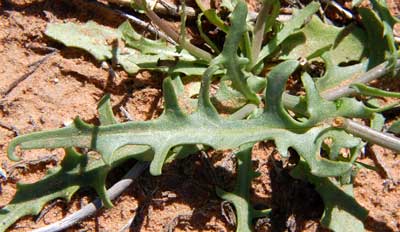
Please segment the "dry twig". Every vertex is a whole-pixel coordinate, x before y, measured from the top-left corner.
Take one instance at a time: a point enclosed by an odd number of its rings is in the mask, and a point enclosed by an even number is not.
[[[181,9],[177,6],[168,2],[160,0],[159,1],[155,0],[148,0],[146,1],[149,6],[152,6],[152,10],[153,10],[157,13],[166,15],[170,16],[174,16],[177,17],[181,15],[179,13]],[[131,0],[107,0],[108,2],[120,5],[126,6],[130,6],[131,4]],[[185,14],[189,17],[194,17],[196,14],[195,9],[191,7],[186,6],[185,9]]]
[[[33,166],[45,163],[56,163],[58,162],[58,158],[56,155],[52,154],[44,156],[43,157],[38,159],[32,160],[23,160],[13,165],[7,169],[7,172],[10,177],[12,177],[15,170],[20,168],[25,169],[29,166]]]
[[[347,132],[358,137],[363,139],[371,143],[379,145],[390,149],[397,152],[400,152],[400,139],[392,135],[380,132],[375,130],[371,128],[360,124],[352,120],[341,117],[333,119],[332,126],[343,129]]]
[[[0,121],[0,127],[4,128],[13,132],[14,132],[15,136],[18,136],[20,134],[19,131],[15,126],[6,124],[6,123]]]
[[[29,65],[29,71],[19,78],[11,83],[7,88],[1,95],[4,97],[11,93],[13,89],[14,89],[22,82],[31,76],[45,61],[53,55],[59,51],[57,50],[54,51],[46,55],[41,59]]]
[[[381,153],[375,148],[377,147],[373,145],[369,147],[370,149],[370,155],[371,155],[374,162],[378,167],[380,172],[381,177],[386,179],[396,185],[397,183],[393,177],[392,172],[387,166],[383,160],[382,161]]]
[[[118,9],[113,8],[102,3],[96,1],[91,3],[95,4],[98,7],[114,12],[120,16],[124,18],[128,19],[135,24],[145,29],[154,35],[162,38],[173,44],[176,42],[164,33],[153,26],[148,22],[146,22],[130,14],[124,12]]]

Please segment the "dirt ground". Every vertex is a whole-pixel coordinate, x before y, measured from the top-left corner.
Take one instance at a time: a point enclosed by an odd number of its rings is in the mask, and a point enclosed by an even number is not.
[[[114,110],[120,121],[127,121],[119,107],[124,107],[137,120],[147,120],[158,116],[161,111],[161,85],[163,77],[156,73],[143,72],[135,76],[128,76],[121,70],[116,69],[118,77],[112,78],[107,70],[93,58],[82,51],[64,47],[46,38],[43,32],[48,22],[83,22],[94,20],[104,25],[115,27],[125,20],[111,11],[95,7],[84,0],[59,1],[53,0],[2,0],[0,5],[0,92],[3,96],[0,100],[0,161],[2,169],[8,171],[10,178],[1,184],[0,206],[4,206],[12,199],[18,181],[33,183],[44,176],[47,169],[57,164],[63,158],[63,151],[58,149],[49,151],[44,150],[26,151],[19,153],[24,160],[40,160],[30,165],[17,165],[6,158],[6,146],[17,135],[41,130],[61,127],[78,115],[84,120],[93,123],[97,123],[96,104],[105,93],[111,93]],[[67,231],[118,231],[135,216],[132,231],[234,231],[234,226],[229,222],[231,218],[223,214],[221,208],[222,201],[216,196],[211,171],[201,155],[196,155],[167,165],[161,177],[153,177],[146,173],[135,182],[132,187],[114,202],[115,208],[100,211]],[[323,231],[318,222],[323,210],[322,201],[310,185],[291,178],[287,173],[276,171],[269,158],[272,150],[270,143],[260,143],[255,147],[253,155],[254,168],[262,174],[253,181],[252,197],[253,203],[258,207],[269,207],[273,209],[271,220],[259,220],[255,222],[257,231]],[[358,202],[369,210],[369,216],[365,224],[367,231],[400,231],[400,187],[387,180],[376,172],[362,168],[357,177],[355,187],[355,195]],[[46,205],[47,213],[39,217],[26,217],[16,223],[9,231],[29,231],[35,228],[39,228],[61,219],[77,210],[95,198],[96,194],[91,189],[83,189],[78,192],[69,204],[59,201]],[[216,170],[218,184],[223,187],[232,185],[233,176],[228,173],[218,173],[218,166],[230,167],[233,172],[235,166],[228,152],[214,152],[211,157],[211,162]],[[400,181],[400,157],[381,147],[373,146],[395,181]],[[109,178],[109,185],[115,183],[129,168],[132,163],[128,163],[111,174]],[[394,13],[399,14],[400,3],[391,3],[391,8]],[[367,155],[361,162],[374,166],[374,161]],[[229,206],[224,205],[224,212],[229,215]]]

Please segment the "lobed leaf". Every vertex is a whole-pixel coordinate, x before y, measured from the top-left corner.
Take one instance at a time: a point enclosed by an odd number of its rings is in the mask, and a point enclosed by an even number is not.
[[[285,40],[303,26],[308,18],[312,16],[320,8],[320,4],[316,2],[312,2],[304,8],[295,13],[290,21],[284,24],[282,29],[278,32],[276,36],[261,49],[259,56],[255,64],[259,63],[278,49],[280,44]]]
[[[315,81],[317,88],[322,94],[328,91],[334,91],[334,89],[342,86],[352,81],[363,73],[367,71],[367,62],[362,62],[358,64],[342,67],[334,63],[331,52],[327,52],[321,55],[321,57],[325,64],[325,72],[323,76],[319,78]]]
[[[319,150],[322,144],[315,142],[328,127],[322,125],[311,125],[324,118],[314,115],[315,111],[318,115],[321,110],[317,110],[321,105],[315,95],[310,96],[311,101],[309,107],[311,119],[303,124],[293,120],[283,107],[282,96],[287,78],[296,69],[298,62],[288,61],[276,66],[269,76],[266,98],[267,105],[263,114],[258,118],[247,120],[223,120],[217,113],[209,98],[209,82],[213,72],[217,70],[214,66],[210,67],[203,77],[201,93],[199,98],[197,111],[190,115],[183,113],[178,103],[171,79],[166,79],[163,86],[165,102],[165,109],[163,114],[156,120],[141,122],[128,122],[119,124],[95,126],[87,124],[79,119],[75,120],[73,124],[65,128],[50,131],[38,132],[18,137],[11,142],[8,148],[9,157],[14,160],[19,159],[14,154],[15,147],[20,145],[22,149],[69,147],[76,147],[87,148],[98,151],[102,156],[106,164],[111,165],[114,153],[122,147],[129,145],[146,145],[152,148],[154,156],[150,166],[150,172],[154,175],[160,175],[163,164],[171,148],[181,145],[190,144],[203,144],[218,149],[236,148],[242,144],[266,140],[274,140],[281,154],[285,155],[289,147],[295,149],[309,164],[313,173],[320,176],[335,176],[347,171],[351,166],[350,162],[332,161],[319,157]],[[336,104],[332,103],[336,109]]]
[[[354,25],[350,25],[344,28],[341,28],[323,23],[317,16],[313,16],[309,22],[300,30],[286,39],[282,44],[282,54],[281,58],[286,59],[291,59],[306,58],[308,61],[321,56],[324,52],[329,51],[333,64],[347,63],[351,61],[359,61],[363,57],[365,48],[364,44],[366,41],[366,36],[364,31],[360,28]]]
[[[111,169],[119,165],[123,162],[129,159],[134,158],[141,160],[150,160],[153,154],[147,146],[139,146],[130,145],[121,148],[115,151],[111,165],[105,164],[103,160],[94,159],[79,153],[75,149],[69,148],[65,149],[65,155],[60,166],[52,170],[40,181],[30,184],[17,183],[17,191],[13,199],[10,203],[0,210],[0,231],[4,231],[21,217],[29,215],[37,215],[46,203],[58,198],[64,198],[68,203],[75,192],[84,187],[91,187],[95,189],[106,207],[113,206],[106,194],[106,190],[105,183],[107,175]],[[105,96],[99,103],[99,110],[100,120],[103,125],[109,125],[117,123],[111,110],[109,96]]]
[[[137,72],[142,69],[152,69],[164,71],[168,70],[168,67],[158,65],[161,60],[174,61],[177,57],[181,61],[192,62],[197,60],[184,50],[178,52],[177,47],[173,46],[162,40],[152,40],[145,38],[137,33],[128,22],[124,22],[118,29],[112,29],[98,24],[92,21],[82,25],[72,23],[48,24],[45,34],[51,38],[69,47],[74,47],[82,49],[88,52],[100,61],[113,59],[129,73],[132,74]],[[195,62],[190,65],[196,66]]]
[[[393,30],[394,26],[396,23],[400,23],[400,20],[392,15],[391,14],[389,10],[385,1],[386,0],[372,0],[371,2],[373,6],[373,9],[377,12],[379,16],[382,21],[383,27],[383,32],[386,44],[387,44],[388,48],[388,59],[389,63],[388,64],[388,68],[391,69],[392,73],[394,73],[396,64],[397,63],[398,55],[397,46],[394,37]]]
[[[226,68],[226,77],[232,81],[232,86],[245,96],[250,102],[258,105],[260,101],[258,97],[249,87],[246,82],[245,73],[244,75],[245,64],[249,62],[247,59],[239,57],[237,53],[242,38],[247,30],[246,26],[247,8],[246,2],[239,1],[236,5],[235,9],[232,13],[231,20],[232,24],[227,34],[223,49],[220,55],[215,58],[211,63],[211,66],[216,65],[223,66],[221,67]]]
[[[218,196],[225,200],[230,201],[234,205],[237,215],[236,232],[250,232],[252,231],[251,227],[253,219],[267,216],[271,210],[266,210],[258,211],[253,208],[250,202],[250,195],[251,181],[256,175],[252,168],[251,151],[252,153],[253,144],[252,143],[248,144],[245,144],[241,146],[239,151],[235,154],[238,161],[237,181],[233,192],[227,192],[219,188],[216,189]]]
[[[392,30],[394,21],[392,17],[388,18],[385,12],[382,16],[382,12],[377,13],[370,9],[366,8],[361,8],[357,10],[361,14],[363,24],[366,28],[368,39],[368,44],[367,44],[369,53],[368,55],[369,59],[368,66],[368,70],[383,62],[389,59],[388,67],[394,71],[395,66],[397,61],[397,51],[394,39]]]
[[[320,177],[311,174],[308,166],[304,161],[300,161],[291,173],[291,175],[297,178],[305,180],[315,185],[315,189],[321,196],[325,206],[324,213],[321,219],[321,224],[326,227],[336,232],[345,231],[360,232],[364,231],[363,221],[365,220],[369,212],[359,204],[358,204],[353,195],[353,186],[350,184],[340,185],[337,181],[332,178]]]
[[[127,159],[140,157],[151,156],[151,152],[146,146],[132,146],[128,149],[121,149],[114,153],[112,166],[107,165],[101,160],[91,159],[87,160],[87,156],[78,153],[72,149],[66,149],[66,154],[60,166],[54,169],[40,181],[30,184],[17,183],[17,192],[10,203],[0,210],[0,231],[4,231],[16,221],[24,216],[31,215],[37,215],[46,203],[58,198],[64,198],[68,203],[75,192],[84,187],[90,187],[94,188],[107,208],[113,205],[106,195],[105,182],[108,173],[112,168],[117,166]]]

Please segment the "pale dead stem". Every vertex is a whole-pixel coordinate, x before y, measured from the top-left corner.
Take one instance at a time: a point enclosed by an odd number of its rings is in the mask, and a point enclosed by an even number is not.
[[[384,133],[375,130],[369,127],[360,124],[352,120],[341,117],[333,119],[332,126],[342,129],[351,134],[361,138],[371,143],[379,145],[390,149],[397,152],[400,152],[400,139],[394,136]]]
[[[204,50],[200,48],[193,45],[185,39],[181,40],[179,34],[175,31],[164,21],[151,9],[148,7],[146,1],[142,0],[135,0],[136,4],[144,9],[146,15],[150,20],[153,23],[159,27],[166,34],[177,43],[179,44],[190,53],[196,57],[202,60],[209,62],[211,61],[213,57],[211,54]]]
[[[377,79],[389,73],[390,70],[387,69],[388,62],[387,61],[382,63],[371,69],[365,73],[358,76],[349,82],[344,85],[337,88],[330,89],[323,92],[321,94],[322,97],[328,100],[335,100],[341,97],[348,96],[357,93],[357,92],[354,88],[350,88],[350,85],[356,83],[367,83]],[[395,69],[397,73],[400,69],[400,59],[398,59],[396,63],[395,68]]]
[[[61,220],[49,225],[32,231],[33,232],[53,232],[60,231],[66,229],[80,221],[94,214],[103,207],[102,202],[100,198],[96,198],[95,200],[76,212],[68,216]],[[123,178],[112,186],[107,192],[108,197],[112,200],[116,199],[120,194],[132,184],[137,177],[138,177],[148,168],[149,164],[148,162],[143,163],[139,162],[133,166]]]

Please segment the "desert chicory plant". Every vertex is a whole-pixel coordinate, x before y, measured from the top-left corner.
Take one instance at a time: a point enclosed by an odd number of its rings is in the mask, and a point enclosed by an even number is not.
[[[336,94],[336,90],[353,81],[361,80],[360,76],[378,64],[387,61],[386,67],[394,73],[398,70],[397,47],[392,38],[391,29],[395,22],[381,1],[374,1],[375,11],[362,8],[358,9],[365,27],[341,28],[325,24],[314,15],[320,6],[316,1],[295,12],[291,20],[282,24],[274,19],[280,7],[279,1],[265,1],[255,23],[249,21],[247,6],[243,1],[224,1],[224,6],[231,11],[228,27],[214,10],[208,10],[198,1],[203,16],[227,34],[222,50],[216,44],[210,44],[213,54],[194,46],[187,41],[182,30],[180,35],[166,25],[142,0],[135,3],[156,24],[179,45],[175,46],[162,41],[147,39],[135,32],[127,21],[117,29],[112,29],[90,22],[84,25],[66,24],[48,24],[46,35],[68,46],[79,47],[89,52],[98,60],[114,59],[129,73],[135,73],[143,69],[158,70],[168,75],[163,84],[164,110],[160,117],[151,121],[118,123],[114,117],[108,94],[101,100],[98,107],[101,125],[90,125],[77,118],[72,124],[64,128],[19,136],[12,141],[7,149],[11,160],[19,160],[14,150],[18,145],[23,149],[50,148],[65,148],[66,154],[60,166],[39,182],[31,184],[19,184],[17,194],[11,203],[2,209],[0,228],[3,231],[21,217],[39,213],[44,204],[56,198],[64,198],[68,201],[79,188],[86,186],[93,187],[108,208],[112,206],[105,189],[105,180],[110,170],[129,158],[150,162],[150,174],[161,175],[163,165],[167,160],[183,158],[205,147],[217,149],[234,149],[238,161],[237,182],[232,193],[217,187],[217,193],[220,197],[233,203],[237,213],[237,231],[252,231],[252,219],[267,216],[270,210],[256,210],[251,206],[250,195],[251,181],[256,175],[251,166],[251,151],[255,142],[273,140],[277,150],[285,160],[289,158],[289,147],[300,155],[300,160],[291,173],[294,177],[303,179],[315,185],[325,204],[325,210],[321,220],[322,225],[335,231],[363,231],[363,222],[368,212],[354,200],[352,181],[355,174],[355,162],[365,142],[335,125],[338,118],[359,118],[375,120],[381,112],[390,109],[395,105],[381,106],[371,103],[374,96],[385,96],[398,97],[397,93],[379,90],[360,83],[351,85],[351,91],[371,97],[371,101],[364,103],[352,97],[346,97],[347,92]],[[196,100],[185,95],[180,77],[202,75],[201,86]],[[286,83],[292,75],[300,75],[306,94],[302,96],[293,96],[285,92]],[[325,63],[325,71],[322,76],[312,78],[307,71],[307,65],[313,61]],[[229,107],[236,112],[227,118],[220,116],[213,103],[233,102]],[[87,155],[78,153],[75,148],[85,148],[99,152],[103,160],[88,160]],[[385,43],[381,44],[384,53],[374,48],[375,36],[382,34]],[[219,91],[211,97],[209,89],[213,79],[219,80]],[[110,37],[126,45],[121,48],[105,43]],[[276,64],[264,77],[262,69],[270,63]],[[171,66],[160,66],[160,60],[176,62]],[[343,62],[352,62],[357,64],[342,66]],[[306,65],[300,64],[299,60],[307,60]],[[265,39],[266,32],[270,35],[270,40]],[[327,33],[319,33],[322,27]],[[264,108],[258,108],[262,101]],[[344,147],[349,153],[342,153]],[[306,48],[302,44],[312,44]]]

